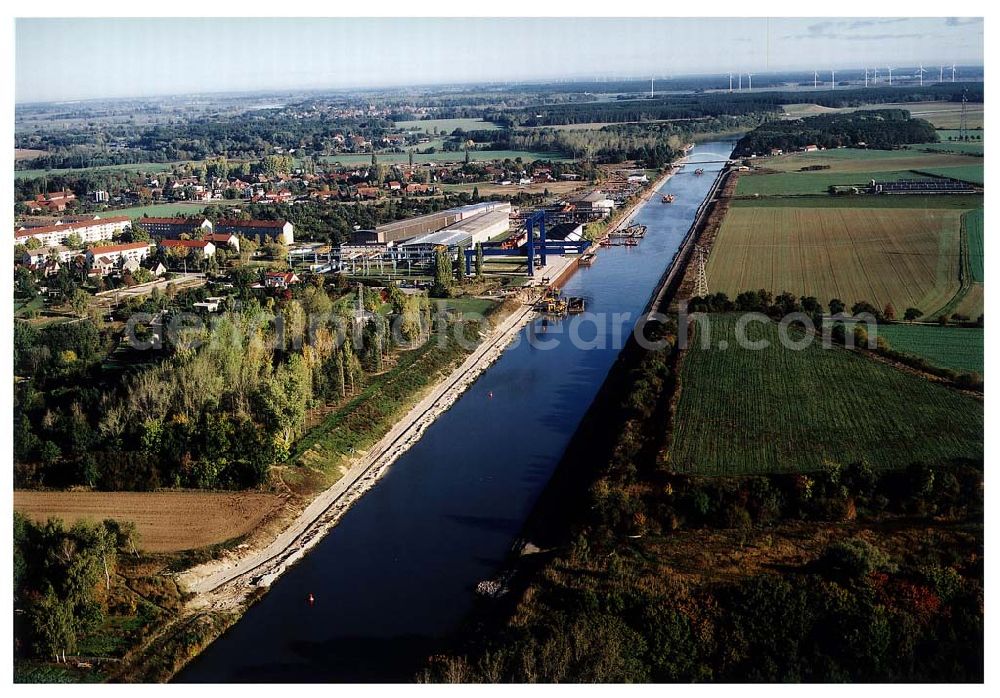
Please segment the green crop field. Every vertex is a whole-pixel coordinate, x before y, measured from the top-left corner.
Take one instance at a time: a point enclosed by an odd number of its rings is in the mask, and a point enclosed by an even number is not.
[[[225,202],[204,202],[178,203],[172,203],[154,204],[106,211],[99,214],[103,217],[116,216],[127,216],[131,218],[139,218],[145,216],[157,217],[190,216],[200,215],[205,207],[217,203],[227,203]],[[231,201],[229,205],[238,205],[240,201]]]
[[[403,130],[422,131],[426,133],[439,133],[450,134],[457,129],[462,129],[466,131],[487,130],[499,130],[496,124],[481,119],[465,118],[456,118],[454,119],[435,119],[404,121],[396,122],[396,127]]]
[[[813,172],[784,172],[772,174],[758,174],[742,175],[739,179],[735,194],[739,196],[778,196],[827,194],[830,186],[867,186],[872,179],[883,181],[896,181],[902,179],[931,179],[926,176],[922,177],[906,170],[832,172],[825,170]]]
[[[968,156],[949,154],[923,152],[921,144],[908,148],[893,150],[887,150],[844,148],[837,148],[806,153],[795,153],[758,160],[758,164],[768,169],[786,172],[799,172],[803,167],[822,166],[830,168],[822,171],[828,173],[878,171],[882,172],[899,170],[906,171],[928,167],[956,166],[969,163]]]
[[[984,166],[982,160],[978,160],[977,164],[970,164],[955,166],[936,167],[928,168],[924,167],[919,170],[919,174],[928,174],[943,177],[948,177],[976,184],[982,185],[984,181]],[[975,163],[975,159],[969,158]]]
[[[981,141],[977,142],[954,142],[945,140],[944,142],[920,144],[913,147],[937,152],[954,153],[983,156],[984,152],[984,145]]]
[[[980,328],[941,327],[934,325],[883,324],[878,327],[878,335],[885,339],[892,349],[921,357],[938,366],[962,372],[983,372],[984,358],[984,330]]]
[[[935,195],[929,196],[917,195],[895,196],[845,195],[830,196],[831,195],[805,195],[790,197],[765,197],[753,199],[734,199],[730,205],[735,208],[759,208],[770,207],[793,208],[857,208],[861,209],[872,208],[949,209],[966,210],[980,208],[984,205],[984,198],[981,194],[965,195]]]
[[[141,173],[156,173],[170,171],[174,166],[186,163],[182,161],[166,163],[145,163],[101,166],[97,167],[77,168],[37,169],[15,170],[14,175],[15,179],[32,178],[73,173],[89,173],[112,170],[119,171],[123,170]]]
[[[738,349],[735,335],[736,315],[715,315],[711,317],[711,347],[703,349],[697,335],[680,365],[679,395],[668,457],[672,467],[680,472],[721,475],[816,471],[831,463],[849,464],[863,459],[878,469],[903,468],[916,461],[931,462],[958,457],[981,458],[983,454],[983,407],[980,401],[896,368],[841,348],[823,348],[817,342],[798,352],[781,346],[774,322],[750,323],[745,334],[749,340],[767,339],[771,345],[763,350]],[[729,349],[719,349],[719,340],[727,340]]]
[[[952,209],[882,208],[805,208],[749,206],[731,208],[724,220],[712,248],[706,269],[710,290],[727,292],[732,298],[741,291],[764,288],[772,291],[815,296],[824,302],[836,297],[848,302],[867,301],[881,308],[890,302],[899,310],[914,306],[932,315],[951,301],[960,290],[959,271],[961,211]]]

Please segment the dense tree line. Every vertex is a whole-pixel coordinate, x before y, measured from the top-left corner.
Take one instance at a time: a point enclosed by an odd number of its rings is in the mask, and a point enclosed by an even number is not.
[[[913,143],[937,142],[938,138],[935,128],[925,120],[911,118],[909,111],[898,109],[888,109],[848,113],[819,115],[797,120],[770,120],[763,123],[740,140],[735,149],[735,155],[767,154],[774,148],[790,151],[812,144],[824,148],[851,147],[861,146],[880,149],[889,149]]]
[[[365,319],[356,319],[353,302],[314,283],[263,304],[244,287],[257,279],[252,275],[235,279],[244,289],[235,295],[241,304],[213,321],[210,328],[179,328],[161,350],[134,351],[127,360],[132,369],[121,374],[101,368],[117,338],[88,320],[37,328],[21,321],[15,324],[15,370],[20,379],[15,390],[15,479],[20,487],[85,485],[114,490],[142,490],[162,486],[248,488],[266,482],[270,465],[285,459],[295,441],[304,433],[307,408],[341,402],[362,389],[369,373],[379,372],[398,342],[425,341],[431,325],[431,309],[425,296],[409,296],[389,289],[389,313],[379,312],[383,300],[375,293],[364,293]],[[169,307],[163,327],[170,327],[174,313],[192,305],[196,297],[175,303],[156,292],[129,310],[156,313]],[[401,328],[397,334],[389,331],[393,321]],[[140,340],[150,337],[147,331],[138,333]]]
[[[510,148],[539,151],[557,151],[574,158],[591,159],[600,163],[616,163],[632,159],[649,168],[660,168],[677,158],[694,133],[722,132],[755,127],[760,121],[755,115],[741,117],[721,116],[680,123],[628,124],[612,124],[599,129],[569,130],[546,128],[514,131],[509,139]]]
[[[16,169],[72,168],[183,160],[200,160],[220,156],[236,159],[261,158],[274,152],[275,148],[322,152],[330,147],[335,133],[360,133],[370,138],[377,138],[392,129],[392,122],[384,119],[327,118],[319,114],[305,119],[288,109],[272,109],[233,114],[204,116],[142,126],[132,124],[111,126],[96,135],[83,130],[74,134],[61,129],[46,130],[21,137],[22,147],[42,148],[51,152],[47,156],[15,162]],[[102,146],[101,139],[116,139],[124,141],[124,147],[109,149]]]
[[[135,554],[138,541],[134,526],[109,520],[97,524],[80,522],[68,528],[56,519],[39,525],[15,512],[13,538],[14,606],[14,632],[15,656],[65,662],[67,655],[76,654],[81,638],[99,630],[110,610],[119,554]]]

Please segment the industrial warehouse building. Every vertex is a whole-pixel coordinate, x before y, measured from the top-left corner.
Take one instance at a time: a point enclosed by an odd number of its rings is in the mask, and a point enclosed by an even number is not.
[[[556,241],[578,241],[583,239],[583,224],[577,223],[560,223],[546,229],[546,239]]]
[[[352,244],[371,244],[376,243],[391,244],[413,239],[419,236],[437,232],[482,213],[503,212],[509,217],[512,205],[508,202],[482,202],[416,217],[379,226],[374,230],[358,230],[352,236]]]
[[[453,257],[460,247],[470,248],[479,243],[484,243],[506,232],[510,226],[510,204],[505,204],[497,210],[491,210],[467,217],[441,230],[416,237],[399,243],[394,247],[393,256],[398,260],[416,262],[428,262],[433,259],[438,247],[445,246]]]

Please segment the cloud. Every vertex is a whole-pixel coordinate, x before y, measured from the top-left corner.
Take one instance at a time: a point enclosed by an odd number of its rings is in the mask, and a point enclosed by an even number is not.
[[[805,33],[787,35],[782,38],[794,40],[814,40],[819,39],[853,41],[882,41],[894,39],[920,39],[927,38],[928,34],[920,33],[883,33],[875,34],[859,32],[856,30],[872,27],[898,23],[908,21],[908,18],[887,18],[881,19],[821,21],[807,26]]]
[[[945,19],[946,26],[955,27],[978,24],[982,24],[984,19],[975,17],[971,18],[964,18],[950,17]]]

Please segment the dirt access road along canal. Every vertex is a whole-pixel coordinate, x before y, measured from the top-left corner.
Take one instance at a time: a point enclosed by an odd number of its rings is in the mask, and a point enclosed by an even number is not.
[[[530,325],[491,367],[390,468],[384,476],[301,561],[279,578],[260,602],[176,677],[177,682],[289,682],[410,681],[441,638],[456,629],[474,601],[476,584],[496,573],[641,312],[711,187],[722,158],[732,151],[733,142],[710,142],[695,146],[683,171],[668,180],[660,190],[676,195],[673,204],[663,204],[656,194],[634,217],[649,230],[639,246],[601,249],[594,267],[582,268],[563,286],[567,295],[586,297],[588,311],[606,316],[606,323],[582,323],[577,335],[597,348],[583,349],[568,341],[572,319]],[[523,333],[558,341],[529,343]],[[704,176],[693,175],[695,167],[704,167]]]

